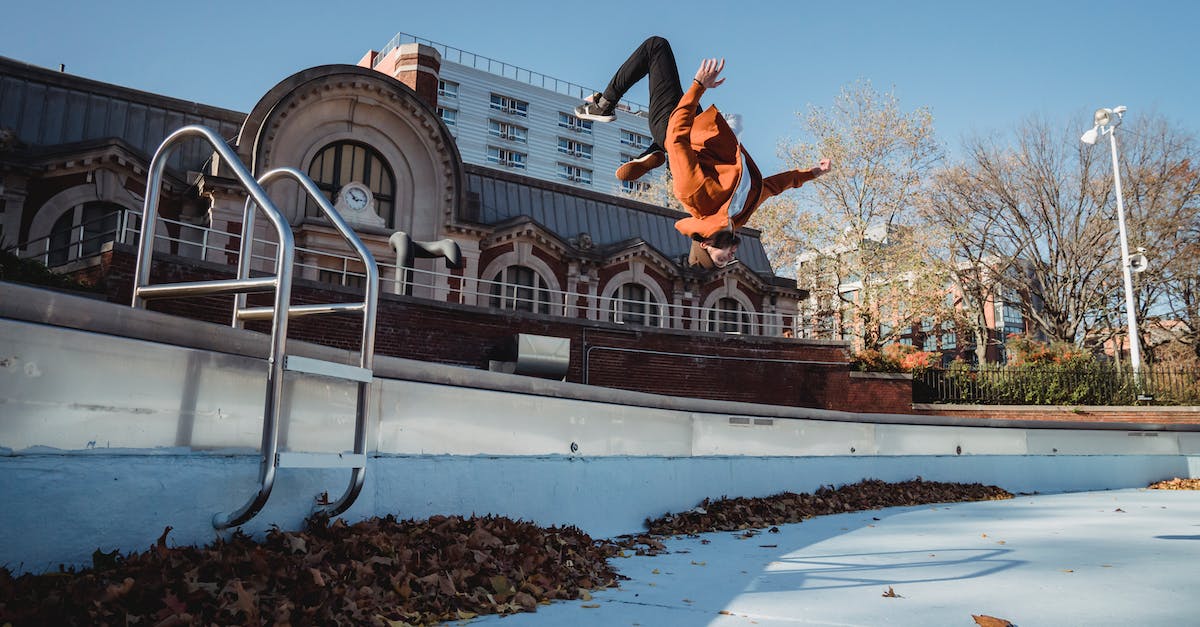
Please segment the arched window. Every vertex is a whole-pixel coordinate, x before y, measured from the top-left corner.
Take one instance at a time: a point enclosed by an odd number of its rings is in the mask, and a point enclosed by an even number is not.
[[[339,141],[326,146],[315,156],[309,167],[308,174],[321,190],[325,191],[331,203],[335,203],[338,191],[347,183],[358,182],[368,186],[374,197],[376,211],[384,220],[388,228],[394,228],[395,177],[380,153],[366,144],[350,141]],[[320,216],[321,211],[312,200],[307,200],[305,216]]]
[[[725,297],[718,301],[715,308],[708,312],[708,330],[723,333],[736,333],[749,334],[753,332],[753,325],[750,313],[746,311],[740,302],[733,298]]]
[[[123,206],[99,200],[78,205],[67,211],[54,223],[49,238],[46,265],[51,266],[61,265],[75,259],[98,254],[105,243],[114,241],[117,237],[120,226],[120,217],[124,210]]]
[[[516,265],[507,267],[493,277],[490,304],[492,308],[516,310],[544,314],[549,314],[551,309],[551,296],[545,280],[530,267]]]
[[[659,303],[646,287],[637,283],[625,283],[614,294],[610,309],[609,318],[611,322],[647,326],[660,326],[661,322]]]

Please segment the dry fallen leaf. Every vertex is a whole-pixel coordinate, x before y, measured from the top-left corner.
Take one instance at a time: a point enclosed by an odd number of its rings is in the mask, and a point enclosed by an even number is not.
[[[143,553],[93,552],[93,569],[16,577],[0,565],[0,625],[59,624],[263,624],[377,624],[393,626],[440,624],[473,616],[531,611],[554,600],[588,600],[591,591],[615,586],[622,577],[609,565],[613,557],[667,553],[663,539],[723,530],[743,539],[818,516],[899,506],[1012,498],[1011,494],[992,486],[930,482],[919,479],[896,483],[868,480],[838,488],[824,486],[812,494],[785,493],[766,497],[707,500],[691,511],[646,521],[646,532],[609,540],[594,540],[574,527],[546,528],[501,517],[434,516],[420,521],[383,517],[355,522],[314,518],[302,531],[269,530],[260,542],[240,533],[206,547],[169,546],[169,528]]]
[[[984,627],[1014,627],[1010,621],[1004,619],[986,615],[971,615],[977,625]]]
[[[582,608],[593,609],[599,608],[601,606],[598,604],[582,604],[581,606]]]
[[[883,597],[894,598],[903,598],[902,596],[896,593],[890,585],[885,593],[882,594]]]

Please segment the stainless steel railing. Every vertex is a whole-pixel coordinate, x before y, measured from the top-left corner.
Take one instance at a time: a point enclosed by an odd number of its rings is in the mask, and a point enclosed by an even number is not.
[[[212,520],[215,528],[222,529],[242,525],[260,511],[270,496],[278,468],[287,466],[352,468],[351,482],[343,496],[324,510],[331,516],[347,510],[361,490],[365,474],[365,419],[374,348],[375,320],[378,295],[378,269],[372,255],[308,177],[294,168],[281,168],[267,172],[258,181],[219,136],[206,127],[194,125],[178,129],[164,140],[150,161],[134,279],[132,307],[143,308],[149,299],[185,297],[218,294],[236,294],[232,325],[237,326],[245,319],[270,319],[271,324],[258,491],[239,509],[229,514],[216,513]],[[245,204],[238,272],[235,279],[151,285],[150,278],[160,191],[165,166],[172,151],[184,140],[198,138],[208,141],[250,195]],[[366,272],[364,302],[290,307],[295,247],[291,225],[263,190],[263,186],[285,176],[296,180],[314,200],[358,255]],[[278,428],[285,370],[356,381],[358,388],[354,450],[349,454],[332,455],[296,453],[286,459],[278,449]],[[346,365],[288,356],[285,351],[289,316],[352,312],[364,315],[359,367],[355,368]],[[273,274],[253,278],[249,277],[255,210],[262,209],[274,228],[277,238]],[[273,307],[246,307],[245,294],[274,291]]]

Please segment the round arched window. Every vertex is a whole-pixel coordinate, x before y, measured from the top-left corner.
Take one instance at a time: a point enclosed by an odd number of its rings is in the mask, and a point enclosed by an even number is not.
[[[709,311],[708,318],[708,330],[724,333],[734,333],[749,334],[753,333],[753,324],[750,313],[746,311],[740,302],[733,298],[725,297],[718,301],[715,308]]]
[[[385,222],[388,228],[394,228],[395,179],[391,169],[378,151],[363,143],[350,141],[339,141],[326,146],[315,156],[309,167],[308,175],[334,204],[338,193],[344,185],[353,182],[361,183],[369,187],[374,198],[376,212]],[[321,212],[314,202],[309,200],[306,205],[305,216],[320,216]]]
[[[63,214],[54,224],[48,241],[46,262],[47,266],[57,266],[72,260],[91,256],[100,252],[104,244],[117,240],[123,206],[103,201],[92,201],[74,207]]]
[[[533,269],[525,266],[515,265],[506,268],[495,275],[492,280],[490,307],[500,309],[506,309],[544,314],[549,314],[551,309],[551,296],[545,280]]]
[[[660,326],[660,307],[653,294],[643,285],[636,283],[625,283],[615,292],[611,302],[609,317],[611,321],[623,324],[629,324],[647,326]]]

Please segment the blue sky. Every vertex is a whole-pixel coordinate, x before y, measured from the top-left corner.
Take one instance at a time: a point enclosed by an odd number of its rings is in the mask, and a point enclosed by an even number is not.
[[[580,2],[441,0],[370,2],[176,2],[171,0],[99,2],[7,1],[0,24],[0,54],[47,68],[65,64],[68,73],[245,112],[273,85],[294,72],[316,65],[355,62],[369,49],[380,49],[396,32],[405,32],[576,83],[601,87],[635,44],[653,33],[671,39],[685,81],[705,55],[727,58],[726,83],[705,100],[744,115],[746,143],[766,169],[772,167],[779,140],[803,133],[795,113],[810,105],[829,106],[841,88],[859,79],[869,79],[878,90],[895,89],[904,108],[931,107],[939,137],[953,150],[965,134],[1004,133],[1034,114],[1085,130],[1095,107],[1127,104],[1131,117],[1154,110],[1194,132],[1200,130],[1200,121],[1193,117],[1199,103],[1200,3],[1162,0],[1135,2],[1060,0],[989,2],[954,1],[748,2],[613,0],[591,4]],[[644,84],[627,96],[646,103]]]

